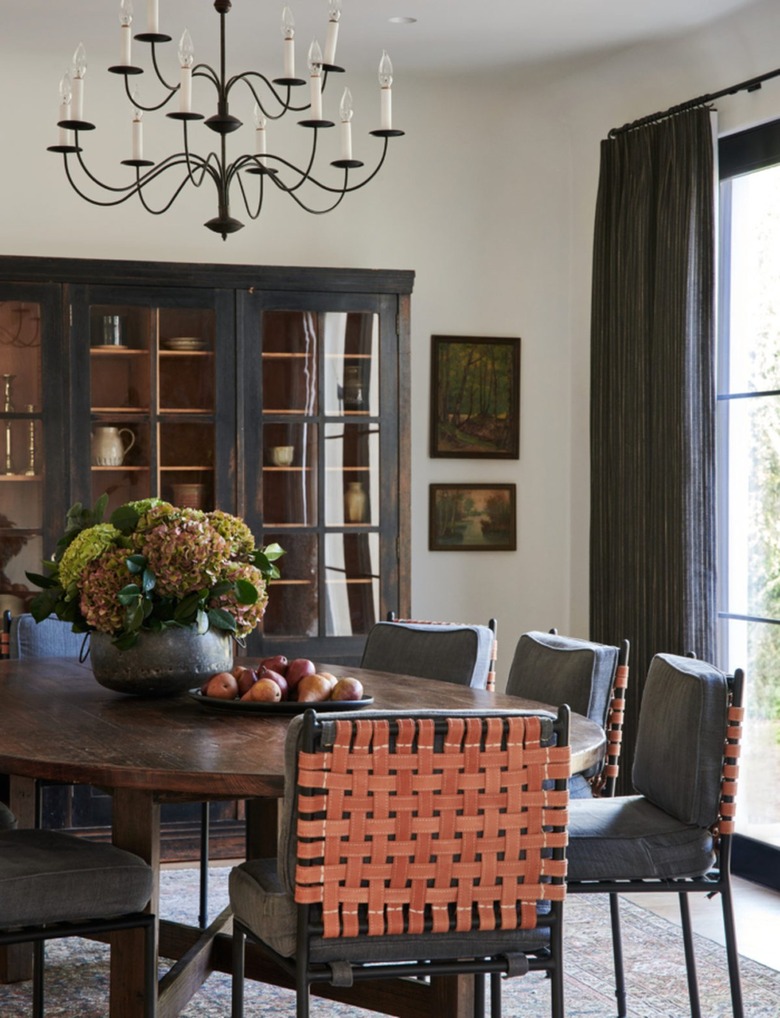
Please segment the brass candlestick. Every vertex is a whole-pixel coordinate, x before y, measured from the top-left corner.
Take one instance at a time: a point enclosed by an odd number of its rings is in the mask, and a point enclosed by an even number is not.
[[[35,420],[31,419],[29,423],[28,458],[28,467],[25,472],[25,476],[35,476],[36,472],[35,465],[36,452],[35,447]],[[35,408],[32,404],[27,406],[27,413],[34,413]]]
[[[3,473],[7,475],[13,474],[12,453],[12,421],[5,421],[5,460]],[[13,381],[16,376],[13,374],[2,374],[3,386],[3,411],[10,414],[14,410],[11,390]]]

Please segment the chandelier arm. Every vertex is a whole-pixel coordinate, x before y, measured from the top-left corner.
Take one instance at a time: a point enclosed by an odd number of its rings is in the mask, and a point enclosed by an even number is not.
[[[292,190],[285,188],[283,184],[274,178],[274,182],[283,190],[304,210],[312,214],[317,215],[325,214],[333,210],[341,203],[347,192],[348,191],[339,191],[338,196],[332,204],[325,208],[319,209],[314,208],[308,205],[297,196]],[[328,188],[327,190],[335,192],[337,189]]]
[[[192,70],[192,77],[203,77],[211,81],[214,86],[219,90],[220,85],[218,76],[215,70],[208,64],[204,62],[195,65]]]
[[[137,96],[134,97],[129,87],[129,76],[124,74],[125,91],[130,103],[139,109],[145,112],[154,112],[160,109],[166,105],[177,92],[179,85],[172,89],[166,85],[164,86],[169,89],[169,93],[158,105],[147,106],[140,102]]]
[[[134,183],[122,186],[109,185],[98,178],[89,170],[79,150],[76,154],[79,164],[86,177],[102,190],[122,195],[114,200],[99,200],[88,197],[76,183],[71,173],[67,152],[63,157],[67,177],[74,190],[83,198],[93,204],[108,207],[120,204],[132,197],[148,184],[167,171],[179,165],[187,165],[187,173],[183,183],[192,183],[195,187],[200,187],[207,172],[217,184],[219,178],[217,172],[210,164],[209,160],[215,156],[211,153],[206,161],[199,156],[183,153],[179,153],[169,156],[161,163],[155,165],[146,173],[142,175],[136,167],[137,177]],[[197,181],[191,163],[193,158],[201,165],[197,168],[202,170],[200,177]]]
[[[165,205],[159,209],[155,209],[150,206],[146,200],[144,190],[145,184],[140,183],[140,177],[137,183],[138,188],[137,192],[139,200],[145,210],[151,214],[156,215],[161,215],[169,210],[185,186],[192,181],[189,172],[182,180]],[[199,187],[207,168],[203,167],[204,171],[200,183],[194,185]],[[137,173],[141,172],[137,169]]]
[[[243,181],[239,173],[237,178],[243,201],[244,207],[250,219],[255,220],[259,217],[262,208],[264,196],[264,179],[265,175],[260,175],[257,206],[254,212],[250,209],[249,200],[247,196]]]
[[[180,85],[170,85],[163,76],[159,68],[156,51],[156,43],[152,41],[150,42],[151,52],[153,66],[159,82],[167,89],[171,92],[177,91]]]
[[[260,72],[249,71],[233,76],[228,82],[226,88],[226,94],[230,92],[233,86],[239,82],[244,82],[250,90],[255,100],[265,116],[269,119],[274,120],[280,119],[288,112],[304,112],[310,108],[310,103],[299,106],[292,105],[290,101],[291,86],[287,85],[287,100],[283,99],[271,81]],[[258,93],[250,80],[254,77],[262,80],[280,107],[280,112],[276,114],[269,112],[265,107]]]

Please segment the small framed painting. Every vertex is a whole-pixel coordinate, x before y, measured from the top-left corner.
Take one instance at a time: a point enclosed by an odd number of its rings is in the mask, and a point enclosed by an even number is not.
[[[519,459],[520,339],[452,337],[432,335],[430,451],[431,457]]]
[[[429,549],[436,551],[516,551],[516,484],[459,484],[431,484],[429,491]]]

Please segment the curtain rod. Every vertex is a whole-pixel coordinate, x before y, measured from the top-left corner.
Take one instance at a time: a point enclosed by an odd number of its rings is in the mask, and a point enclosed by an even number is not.
[[[610,138],[637,128],[643,127],[658,121],[710,103],[724,96],[737,94],[742,91],[750,92],[759,90],[763,82],[780,75],[780,68],[710,94],[706,94],[669,108],[646,116],[609,131]]]

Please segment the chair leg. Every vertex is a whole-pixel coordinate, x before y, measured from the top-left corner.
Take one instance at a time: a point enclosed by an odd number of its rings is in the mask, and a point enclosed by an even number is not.
[[[736,938],[735,921],[730,881],[727,875],[722,880],[721,898],[731,993],[733,1018],[744,1018],[739,961]]]
[[[43,1018],[44,1014],[44,977],[45,955],[45,944],[43,940],[34,942],[33,949],[33,1004],[32,1008],[33,1018]]]
[[[156,1011],[158,987],[157,983],[158,977],[156,963],[156,930],[154,922],[149,922],[144,929],[145,940],[144,945],[144,954],[145,976],[144,996],[145,1014],[146,1018],[155,1018]]]
[[[244,980],[245,948],[246,934],[234,923],[232,938],[232,995],[231,1018],[243,1018],[244,1004]]]
[[[490,980],[490,1012],[491,1018],[501,1018],[502,1008],[502,974],[500,973],[491,973]]]
[[[618,1018],[627,1018],[627,999],[625,979],[618,895],[610,892],[609,899],[612,934],[613,953],[615,984],[615,994],[618,1012]]]
[[[485,977],[484,973],[477,973],[474,977],[474,1018],[484,1018],[485,996]]]
[[[691,1018],[701,1018],[701,1011],[697,978],[695,955],[688,897],[687,893],[681,892],[679,896],[683,938],[690,1005]]]
[[[550,947],[554,967],[548,971],[550,978],[551,1000],[551,1012],[552,1018],[565,1018],[564,982],[563,961],[563,934],[562,913],[561,911],[560,921],[552,927],[550,935],[551,939]]]
[[[203,802],[201,806],[200,855],[200,886],[199,909],[199,927],[204,930],[208,925],[208,895],[210,815],[208,802]]]

